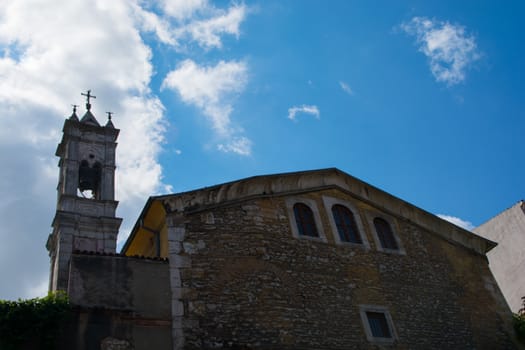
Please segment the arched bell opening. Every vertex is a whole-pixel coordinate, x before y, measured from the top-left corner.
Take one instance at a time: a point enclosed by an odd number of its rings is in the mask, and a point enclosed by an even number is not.
[[[102,168],[100,162],[94,162],[91,164],[86,160],[82,160],[79,167],[79,180],[78,187],[79,193],[82,197],[90,199],[100,199],[100,188],[101,176]],[[89,158],[94,158],[91,154]]]

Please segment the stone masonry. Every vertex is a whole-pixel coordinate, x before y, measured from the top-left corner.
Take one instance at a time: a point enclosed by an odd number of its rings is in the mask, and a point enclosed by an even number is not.
[[[437,348],[460,349],[516,349],[509,310],[488,267],[485,251],[492,247],[491,243],[390,196],[385,196],[372,187],[367,188],[368,199],[330,185],[283,193],[266,193],[256,196],[241,196],[249,190],[236,188],[236,196],[224,189],[206,189],[202,192],[158,197],[166,206],[172,299],[172,326],[174,349],[346,349],[353,348],[372,349],[382,346],[400,349],[428,349]],[[329,219],[330,211],[324,205],[334,201],[345,201],[354,208],[367,245],[342,244],[337,241]],[[326,240],[294,237],[287,202],[303,200],[313,204],[320,220],[319,228]],[[386,310],[391,318],[394,335],[392,343],[384,344],[368,340],[360,310],[368,307]],[[397,253],[380,251],[370,218],[378,215],[387,218],[392,224],[402,248]],[[382,206],[369,199],[378,199]]]
[[[116,210],[118,203],[114,197],[115,158],[116,142],[119,132],[110,122],[105,126],[100,126],[89,110],[80,121],[75,113],[64,122],[62,142],[57,147],[56,154],[59,158],[59,180],[57,188],[57,204],[56,213],[52,224],[53,230],[46,244],[51,259],[50,284],[50,291],[67,290],[70,258],[72,253],[76,250],[111,253],[115,253],[117,236],[122,219],[116,217]],[[90,189],[89,193],[80,193],[85,187]],[[85,198],[86,194],[93,198]]]

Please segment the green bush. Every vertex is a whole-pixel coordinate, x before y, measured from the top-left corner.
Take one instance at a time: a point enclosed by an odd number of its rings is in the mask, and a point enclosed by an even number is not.
[[[70,308],[67,296],[63,293],[51,293],[47,296],[42,298],[37,298],[25,300],[11,301],[0,300],[0,349],[5,350],[18,349],[24,344],[31,340],[40,344],[42,349],[52,349],[60,329],[61,322],[69,313]]]
[[[514,327],[516,331],[517,335],[521,342],[525,343],[525,297],[522,297],[523,303],[523,308],[519,310],[518,314],[514,314],[513,319],[514,323]]]
[[[524,343],[525,343],[525,316],[521,316],[517,314],[514,314],[514,327],[517,333],[518,338]]]

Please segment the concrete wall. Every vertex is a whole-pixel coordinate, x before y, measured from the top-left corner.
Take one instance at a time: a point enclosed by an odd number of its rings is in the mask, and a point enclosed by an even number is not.
[[[290,197],[266,197],[193,213],[168,219],[172,276],[173,299],[180,321],[178,325],[184,335],[184,343],[174,347],[187,349],[216,348],[299,349],[370,349],[386,345],[369,342],[359,311],[365,306],[374,306],[388,311],[393,323],[395,338],[388,346],[401,349],[467,349],[504,349],[515,348],[510,312],[490,272],[484,256],[459,244],[443,239],[443,233],[439,234],[393,214],[388,214],[335,189],[299,194],[295,199],[306,199],[315,205],[324,239],[306,239],[293,237],[288,204]],[[350,202],[354,207],[368,245],[359,246],[337,244],[326,207],[326,197]],[[370,220],[378,214],[391,222],[403,249],[398,254],[380,250]]]
[[[517,313],[523,306],[522,299],[525,295],[525,202],[521,201],[512,207],[506,210],[474,230],[477,234],[497,242],[498,246],[492,250],[487,254],[489,261],[490,268],[504,295],[512,311]]]
[[[117,349],[121,350],[134,349],[172,349],[171,332],[171,309],[170,304],[171,294],[169,286],[169,270],[167,261],[131,258],[119,256],[73,254],[70,266],[70,281],[68,293],[74,309],[73,317],[61,342],[61,348],[83,350]]]

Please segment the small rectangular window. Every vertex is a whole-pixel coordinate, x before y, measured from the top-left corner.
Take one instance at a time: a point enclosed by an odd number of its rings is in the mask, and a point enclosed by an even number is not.
[[[386,307],[375,305],[360,305],[360,314],[367,340],[374,343],[389,344],[394,343],[397,337],[389,311]]]
[[[380,312],[366,312],[367,317],[371,332],[373,337],[386,338],[391,338],[391,335],[386,318],[384,313]]]

